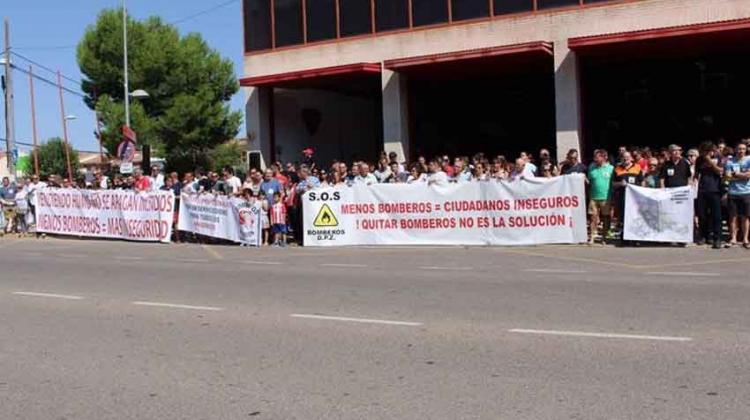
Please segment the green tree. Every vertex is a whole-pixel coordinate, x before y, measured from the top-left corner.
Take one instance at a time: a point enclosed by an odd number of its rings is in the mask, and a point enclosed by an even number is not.
[[[74,175],[78,174],[79,166],[78,156],[77,152],[64,142],[62,139],[56,137],[50,139],[39,147],[38,154],[40,175],[43,179],[51,175],[59,175],[64,178],[68,178],[67,164],[65,150],[66,146],[70,154],[71,167]]]
[[[131,100],[131,125],[138,135],[138,143],[151,145],[156,154],[166,158],[169,166],[176,170],[192,170],[196,165],[207,166],[210,150],[236,136],[242,119],[240,112],[232,112],[229,106],[230,99],[239,89],[231,61],[223,58],[198,35],[193,33],[181,36],[176,28],[165,23],[157,16],[141,21],[128,18],[129,73],[131,89],[144,89],[150,94],[149,98]],[[105,9],[100,14],[95,24],[88,27],[77,49],[78,64],[85,77],[82,87],[87,96],[85,100],[88,106],[97,110],[103,123],[102,138],[108,152],[113,153],[121,138],[120,128],[125,122],[124,114],[122,14],[120,10]]]
[[[241,166],[243,158],[243,147],[236,141],[231,141],[217,146],[210,154],[211,167],[218,172],[226,166],[228,166],[236,169]]]

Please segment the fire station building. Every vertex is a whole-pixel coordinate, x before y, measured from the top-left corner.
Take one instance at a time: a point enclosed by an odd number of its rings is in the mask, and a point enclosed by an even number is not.
[[[250,151],[260,151],[264,165],[273,160],[298,161],[303,148],[314,147],[319,162],[335,159],[374,159],[381,150],[397,152],[401,159],[414,159],[419,155],[488,153],[514,156],[520,151],[547,147],[561,157],[571,148],[581,149],[586,159],[594,148],[614,149],[619,145],[662,146],[673,142],[689,146],[708,140],[730,142],[750,135],[750,0],[243,0],[245,69],[240,83],[247,91],[246,120]]]

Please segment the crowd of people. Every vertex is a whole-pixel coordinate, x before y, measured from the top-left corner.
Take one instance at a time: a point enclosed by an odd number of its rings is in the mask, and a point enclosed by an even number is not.
[[[3,179],[0,194],[5,209],[13,209],[13,213],[5,212],[5,230],[25,231],[33,209],[33,192],[42,187],[133,190],[137,191],[170,190],[176,195],[212,193],[235,196],[262,202],[263,244],[286,246],[288,233],[299,243],[302,224],[300,196],[308,190],[321,187],[341,188],[357,184],[368,185],[387,183],[444,186],[452,183],[475,182],[511,182],[519,179],[539,177],[546,178],[579,173],[586,177],[590,226],[589,244],[616,239],[622,232],[625,190],[628,183],[648,188],[695,187],[696,240],[698,244],[710,244],[715,248],[742,246],[750,250],[750,158],[747,154],[748,139],[731,148],[724,142],[703,144],[697,149],[691,149],[684,155],[681,147],[674,144],[658,150],[621,146],[613,157],[604,149],[595,150],[588,165],[582,162],[578,151],[572,148],[561,162],[555,162],[548,149],[541,149],[536,158],[531,153],[523,152],[513,161],[503,156],[490,157],[480,153],[473,156],[439,156],[429,160],[422,156],[412,163],[402,162],[396,153],[381,153],[376,165],[366,161],[345,162],[337,160],[326,166],[316,164],[313,149],[304,149],[300,163],[273,162],[267,169],[251,168],[242,180],[230,166],[219,172],[198,169],[181,175],[175,172],[164,174],[159,166],[153,166],[148,176],[137,168],[132,175],[117,174],[110,176],[100,170],[89,172],[75,181],[54,174],[44,181],[35,176],[12,183],[8,178]],[[724,220],[728,229],[727,240],[724,244]],[[176,231],[175,241],[185,239]]]

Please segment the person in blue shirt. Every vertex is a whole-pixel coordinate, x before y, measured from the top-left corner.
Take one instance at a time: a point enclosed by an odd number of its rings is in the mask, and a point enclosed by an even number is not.
[[[15,184],[11,183],[9,177],[4,177],[2,180],[2,186],[0,186],[0,199],[5,200],[14,200],[17,193],[17,189]]]
[[[737,233],[741,228],[743,248],[750,249],[750,240],[749,236],[750,230],[750,156],[747,156],[747,144],[741,142],[737,146],[735,150],[736,155],[725,164],[725,175],[729,181],[729,194],[730,238],[730,242],[727,244],[728,248],[737,244]]]
[[[260,190],[266,194],[267,200],[269,204],[269,207],[273,205],[273,197],[276,192],[283,192],[283,188],[280,182],[274,177],[273,170],[269,168],[264,171],[264,176],[263,181],[260,186]]]
[[[310,174],[309,168],[305,165],[301,165],[299,171],[298,170],[299,181],[297,184],[296,190],[298,194],[302,194],[307,191],[316,188],[320,186],[320,182],[318,178]]]

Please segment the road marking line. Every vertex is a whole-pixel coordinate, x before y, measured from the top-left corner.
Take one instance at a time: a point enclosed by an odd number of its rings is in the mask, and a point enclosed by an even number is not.
[[[182,309],[204,310],[207,311],[223,311],[224,308],[204,306],[199,306],[179,304],[158,302],[136,301],[131,303],[134,305],[143,306],[160,307]]]
[[[210,261],[206,259],[175,259],[177,260],[172,260],[176,262],[189,263],[207,263]]]
[[[222,260],[224,259],[222,255],[221,255],[211,247],[202,244],[202,248],[213,258],[217,260]]]
[[[385,320],[371,319],[355,318],[345,317],[329,316],[305,314],[291,314],[290,316],[294,318],[314,319],[321,320],[339,321],[346,322],[380,324],[402,326],[419,326],[424,325],[420,322],[411,322],[397,321]]]
[[[58,254],[59,257],[68,258],[82,258],[85,256],[78,254]]]
[[[240,262],[244,264],[261,265],[280,265],[284,264],[282,262],[266,261],[242,261]]]
[[[139,257],[121,256],[117,257],[114,257],[115,260],[130,261],[136,261],[144,259],[141,257]]]
[[[463,271],[467,271],[472,269],[472,267],[452,267],[430,266],[421,266],[417,268],[423,270],[444,270]]]
[[[548,273],[571,274],[579,274],[588,273],[588,271],[580,270],[572,270],[550,269],[525,269],[524,272]]]
[[[48,293],[30,292],[18,291],[12,293],[13,295],[33,297],[37,297],[54,298],[72,300],[80,300],[84,299],[84,297],[72,295],[67,295]]]
[[[690,272],[647,272],[646,275],[667,276],[676,276],[697,277],[717,277],[721,275],[720,273]]]
[[[686,342],[694,340],[689,337],[659,336],[625,334],[609,333],[598,333],[575,331],[538,330],[528,329],[510,329],[509,332],[514,333],[528,334],[545,335],[551,335],[596,338],[621,339],[649,340],[662,341],[671,341]]]
[[[368,265],[360,264],[346,264],[340,263],[342,264],[336,263],[329,263],[327,264],[322,264],[319,266],[326,267],[349,268],[366,268],[367,266]]]

